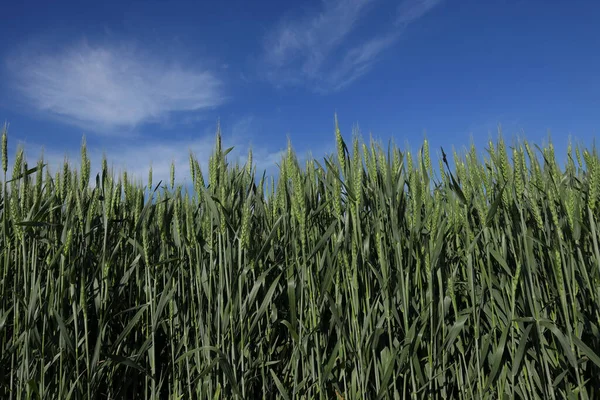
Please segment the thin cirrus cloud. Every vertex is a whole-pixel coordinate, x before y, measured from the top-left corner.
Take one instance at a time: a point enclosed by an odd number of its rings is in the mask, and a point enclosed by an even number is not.
[[[319,13],[300,20],[282,22],[277,30],[268,37],[266,45],[268,49],[266,56],[267,61],[277,67],[281,67],[300,58],[301,70],[307,75],[311,75],[316,73],[331,51],[340,45],[345,37],[353,30],[356,23],[369,4],[373,3],[377,0],[328,0],[323,2],[323,10]]]
[[[344,88],[366,73],[379,59],[382,53],[396,43],[405,28],[425,15],[444,0],[402,0],[397,8],[395,19],[383,33],[376,34],[354,46],[348,45],[350,35],[356,31],[363,20],[367,18],[371,7],[378,6],[378,0],[324,0],[322,11],[301,19],[283,21],[265,37],[263,59],[267,72],[267,78],[275,85],[281,87],[309,83],[316,92],[330,92]]]
[[[110,141],[95,145],[87,144],[88,155],[92,163],[91,170],[90,185],[94,188],[96,175],[101,171],[102,160],[105,155],[109,166],[114,174],[128,173],[128,178],[146,185],[149,170],[152,166],[153,185],[160,183],[169,184],[171,163],[175,166],[177,184],[192,184],[189,166],[189,152],[191,151],[198,160],[206,179],[208,175],[208,162],[215,145],[215,126],[209,126],[197,137],[175,139],[171,138],[167,139],[155,138],[142,141],[123,139],[118,144]],[[250,115],[238,119],[221,131],[223,148],[234,147],[227,155],[228,162],[232,164],[238,162],[242,165],[246,163],[248,147],[253,149],[253,163],[256,167],[257,177],[262,176],[263,170],[268,176],[277,175],[278,164],[286,150],[283,142],[278,148],[267,148],[263,146],[253,146],[254,133],[260,126],[255,117]],[[60,150],[53,146],[47,147],[38,143],[22,143],[18,144],[28,149],[26,156],[29,163],[34,164],[41,155],[52,173],[62,170],[63,163],[67,160],[72,167],[80,168],[80,148],[73,148]],[[304,160],[307,155],[301,155],[300,159]]]
[[[424,16],[428,12],[436,6],[440,4],[444,0],[405,0],[398,5],[398,10],[396,22],[397,25],[407,25],[420,18]]]
[[[96,175],[100,173],[103,156],[107,157],[107,164],[115,176],[127,171],[128,178],[138,183],[146,184],[150,168],[152,168],[153,186],[161,182],[161,186],[169,184],[170,178],[171,163],[175,168],[175,178],[176,184],[192,184],[189,162],[190,150],[199,163],[204,176],[208,178],[208,162],[215,145],[214,136],[206,135],[197,139],[187,140],[157,140],[136,144],[102,147],[89,147],[88,154],[92,163],[91,170],[90,185],[94,188]],[[264,148],[253,148],[253,164],[256,168],[258,180],[265,171],[267,177],[276,176],[278,171],[278,164],[285,153],[285,149],[271,151]],[[80,168],[79,152],[74,150],[67,153],[62,153],[53,148],[43,151],[44,161],[52,172],[61,171],[65,159],[73,167]],[[232,151],[227,155],[227,159],[230,164],[238,163],[244,165],[247,159],[248,142],[223,137],[223,147],[233,147]]]
[[[164,120],[173,112],[202,110],[218,106],[225,100],[222,83],[218,77],[209,70],[189,67],[163,61],[159,54],[153,55],[143,52],[133,46],[120,45],[102,46],[93,46],[86,43],[80,43],[56,52],[41,52],[31,49],[23,49],[18,55],[7,58],[7,67],[15,87],[26,103],[33,106],[39,111],[78,126],[95,131],[136,128],[139,124]]]

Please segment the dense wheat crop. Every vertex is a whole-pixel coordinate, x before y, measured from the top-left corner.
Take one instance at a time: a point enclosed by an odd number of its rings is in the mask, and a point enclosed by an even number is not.
[[[245,166],[229,163],[218,132],[207,172],[190,153],[191,187],[176,186],[174,168],[169,183],[138,182],[126,174],[113,174],[104,159],[102,171],[92,173],[84,142],[79,169],[67,165],[51,174],[42,159],[30,166],[19,148],[8,180],[7,131],[3,135],[3,175],[0,209],[0,397],[8,399],[142,399],[243,399],[600,398],[600,257],[598,223],[600,215],[600,160],[595,150],[570,145],[564,166],[558,165],[551,143],[540,149],[524,141],[507,145],[500,134],[484,153],[474,149],[432,160],[427,140],[415,154],[353,135],[347,146],[336,126],[337,154],[300,163],[291,146],[281,161],[276,181],[255,170],[250,152]]]

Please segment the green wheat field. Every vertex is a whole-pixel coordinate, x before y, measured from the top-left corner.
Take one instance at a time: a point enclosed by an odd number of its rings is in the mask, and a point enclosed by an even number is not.
[[[42,157],[34,163],[26,161],[22,146],[9,161],[6,124],[2,136],[2,179],[0,198],[0,399],[600,399],[600,159],[596,151],[569,144],[567,157],[555,155],[552,143],[539,147],[526,141],[505,142],[501,133],[483,149],[472,148],[431,158],[428,140],[413,154],[392,144],[364,140],[355,132],[345,139],[336,127],[337,154],[300,163],[290,142],[275,177],[256,170],[250,151],[246,165],[229,161],[218,130],[208,170],[190,153],[188,171],[171,170],[170,182],[153,182],[151,167],[146,182],[112,172],[105,157],[100,171],[92,171],[84,140],[78,169],[66,162],[59,171],[49,171]],[[194,185],[180,185],[182,171]]]

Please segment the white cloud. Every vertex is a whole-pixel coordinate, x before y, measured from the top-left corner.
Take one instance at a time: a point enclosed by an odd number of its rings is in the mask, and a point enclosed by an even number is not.
[[[129,178],[147,185],[148,173],[151,165],[153,173],[153,187],[162,180],[162,185],[169,184],[171,163],[175,164],[176,184],[192,184],[189,166],[189,155],[190,149],[200,163],[204,176],[208,178],[208,160],[214,149],[215,138],[214,135],[191,140],[163,141],[159,140],[147,141],[137,144],[130,144],[115,146],[111,145],[100,147],[88,145],[88,155],[92,162],[90,184],[94,187],[96,174],[100,173],[103,155],[106,154],[108,167],[117,175],[127,171]],[[53,174],[61,170],[66,156],[70,165],[80,169],[80,157],[79,150],[61,152],[52,148],[43,151],[45,161]],[[262,171],[266,170],[268,175],[277,171],[277,163],[280,159],[281,151],[275,151],[271,152],[264,148],[253,149],[253,161],[257,169],[257,174],[262,175]],[[245,162],[249,144],[245,142],[235,142],[223,136],[223,148],[235,147],[227,156],[229,164],[234,164],[237,160],[242,166]],[[30,165],[36,161],[41,153],[35,153],[28,149],[27,154]],[[27,149],[35,147],[28,144]]]
[[[147,122],[156,122],[166,118],[173,111],[197,111],[217,106],[225,100],[221,82],[216,75],[208,70],[165,61],[160,53],[150,54],[130,45],[93,46],[84,41],[73,46],[63,48],[55,53],[48,49],[24,48],[18,54],[7,58],[7,67],[15,87],[27,102],[38,110],[88,130],[130,129]]]
[[[381,33],[376,34],[356,46],[349,46],[349,37],[368,14],[368,9],[371,4],[375,4],[378,0],[325,0],[321,11],[302,19],[283,21],[266,38],[263,58],[267,71],[267,77],[277,86],[295,85],[309,83],[317,92],[326,92],[338,90],[348,85],[364,74],[376,63],[383,52],[395,44],[405,27],[419,19],[443,0],[404,0],[399,4],[395,21]]]
[[[330,87],[334,90],[339,90],[347,86],[366,73],[378,60],[379,55],[385,50],[393,45],[397,41],[399,34],[393,33],[373,38],[352,49],[348,50],[343,60],[330,74]]]
[[[171,139],[157,138],[141,141],[125,137],[117,143],[101,140],[101,144],[87,144],[87,150],[91,163],[90,187],[95,187],[97,174],[101,173],[102,159],[105,154],[109,168],[116,177],[127,170],[128,178],[146,186],[150,167],[153,172],[153,187],[162,181],[161,185],[169,185],[171,163],[175,164],[176,184],[188,185],[192,184],[189,166],[189,156],[190,150],[200,163],[204,176],[208,179],[208,166],[209,158],[215,147],[215,126],[206,129],[204,133],[197,138]],[[251,142],[256,138],[257,122],[253,116],[246,116],[235,121],[222,129],[222,149],[233,147],[227,158],[229,164],[245,165],[249,148],[252,148],[253,162],[256,169],[256,180],[260,179],[264,172],[270,183],[271,176],[277,180],[280,162],[287,151],[287,140],[282,139],[277,143],[271,142],[267,145],[255,145]],[[80,169],[80,147],[65,148],[52,142],[47,144],[25,141],[17,141],[13,145],[9,139],[9,164],[8,179],[11,179],[11,164],[14,160],[17,147],[23,147],[29,168],[34,167],[41,156],[53,176],[62,170],[65,160],[74,168]],[[329,139],[323,141],[316,159],[322,163],[322,157],[335,151],[335,140]],[[302,166],[312,156],[310,151],[294,146],[294,150]]]
[[[428,12],[436,6],[440,4],[444,0],[405,0],[398,6],[398,11],[397,24],[402,25],[407,25],[422,17]]]
[[[127,171],[129,178],[146,184],[150,165],[153,171],[153,186],[162,180],[163,184],[169,184],[171,162],[175,165],[177,184],[192,184],[189,166],[189,153],[192,152],[198,160],[206,179],[208,175],[208,161],[215,147],[215,124],[205,130],[199,137],[174,139],[156,138],[143,140],[128,138],[124,138],[118,142],[101,140],[99,144],[87,144],[88,155],[92,162],[91,169],[90,185],[95,186],[95,177],[101,170],[103,155],[106,154],[108,165],[116,175]],[[278,164],[286,149],[286,142],[282,141],[278,146],[272,142],[267,145],[252,145],[258,125],[255,116],[248,115],[221,126],[223,150],[233,146],[233,149],[226,157],[231,165],[238,163],[243,166],[247,160],[248,148],[252,148],[254,164],[259,178],[265,170],[268,177],[278,173]],[[15,144],[24,148],[29,165],[34,167],[41,154],[53,175],[61,170],[66,157],[70,165],[80,169],[80,147],[65,149],[59,145],[51,142],[46,144],[22,141]],[[11,159],[16,148],[11,149]]]
[[[266,43],[267,51],[266,57],[268,62],[277,67],[281,67],[300,58],[300,69],[308,76],[313,76],[317,74],[322,64],[330,53],[343,42],[344,38],[355,28],[355,25],[368,5],[376,0],[325,0],[323,4],[323,10],[319,13],[304,19],[283,23],[279,26],[278,30],[269,36]]]

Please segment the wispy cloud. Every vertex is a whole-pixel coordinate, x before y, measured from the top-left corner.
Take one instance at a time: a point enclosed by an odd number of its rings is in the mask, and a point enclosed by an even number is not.
[[[323,10],[319,13],[300,20],[282,22],[276,32],[272,33],[267,39],[266,45],[268,50],[266,56],[268,61],[279,68],[299,59],[300,68],[305,75],[310,76],[317,74],[322,64],[330,53],[343,42],[344,38],[355,28],[355,24],[360,18],[366,7],[376,0],[328,0],[323,2]]]
[[[114,174],[121,174],[126,170],[130,179],[146,184],[150,167],[152,168],[154,186],[160,181],[164,184],[169,184],[171,163],[175,166],[177,184],[192,184],[189,166],[189,151],[193,153],[198,160],[205,176],[208,177],[208,162],[215,145],[215,137],[211,135],[196,139],[178,140],[155,140],[147,141],[137,144],[130,143],[118,145],[94,146],[88,145],[88,154],[92,162],[90,184],[95,186],[95,176],[100,172],[103,155],[106,155],[108,165]],[[53,173],[60,171],[65,160],[72,166],[80,168],[79,149],[61,151],[55,148],[45,148],[43,152],[44,160]],[[262,175],[263,170],[269,175],[275,173],[283,151],[279,150],[272,151],[265,148],[253,148],[253,161],[257,168],[257,173]],[[227,148],[234,146],[233,150],[226,156],[228,160],[232,165],[237,161],[242,165],[247,161],[248,142],[236,141],[231,137],[223,137],[223,146]],[[35,163],[42,151],[42,147],[27,143],[27,157],[30,164]]]
[[[150,167],[152,167],[154,185],[161,181],[169,183],[171,163],[175,165],[177,184],[192,184],[189,166],[189,151],[193,153],[198,160],[206,177],[208,177],[208,161],[215,147],[215,139],[216,125],[210,125],[197,137],[180,138],[176,139],[155,137],[141,141],[134,138],[124,138],[117,143],[101,140],[102,143],[93,144],[88,141],[88,154],[92,162],[91,169],[90,185],[94,186],[96,174],[100,173],[103,156],[106,155],[108,165],[116,175],[127,171],[128,177],[142,183],[146,183]],[[234,147],[227,157],[229,164],[239,163],[243,166],[247,159],[248,149],[252,147],[253,161],[258,175],[262,175],[263,171],[269,176],[278,174],[278,164],[286,150],[284,141],[277,145],[273,143],[256,145],[252,143],[255,138],[259,123],[252,114],[235,119],[232,123],[221,127],[223,148]],[[17,146],[23,146],[29,165],[33,166],[41,155],[52,173],[60,171],[66,159],[72,167],[80,168],[80,147],[63,148],[63,144],[18,141],[9,150],[10,157],[14,156]],[[305,155],[300,154],[299,158],[304,159]]]
[[[396,31],[392,33],[372,38],[358,46],[352,48],[347,51],[341,63],[332,70],[329,75],[329,87],[333,90],[339,90],[347,86],[366,73],[377,62],[378,58],[382,52],[393,45],[397,40],[399,35]]]
[[[397,25],[407,25],[411,23],[424,16],[428,12],[436,6],[440,4],[444,0],[403,0],[398,7],[397,19],[396,21]]]
[[[6,66],[14,86],[26,102],[42,112],[88,130],[130,129],[144,123],[161,121],[172,112],[202,110],[217,106],[225,100],[222,82],[215,74],[206,69],[167,61],[158,53],[151,54],[131,45],[90,45],[84,41],[55,52],[45,49],[23,48],[6,59]]]
[[[316,91],[325,92],[338,90],[353,82],[368,71],[379,59],[382,53],[396,43],[405,28],[426,14],[444,0],[403,0],[398,6],[395,20],[376,34],[356,45],[348,45],[351,34],[357,30],[362,20],[367,19],[370,6],[375,6],[378,0],[324,0],[320,12],[295,20],[285,20],[279,23],[275,30],[268,34],[264,43],[264,60],[267,70],[267,78],[277,86],[285,86],[309,83]]]

